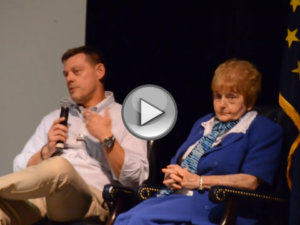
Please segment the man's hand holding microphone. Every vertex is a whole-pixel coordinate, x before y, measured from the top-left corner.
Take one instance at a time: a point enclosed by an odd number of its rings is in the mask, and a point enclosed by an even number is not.
[[[48,133],[48,142],[42,149],[40,153],[41,155],[41,159],[43,160],[49,158],[57,152],[62,150],[64,147],[64,143],[66,142],[68,135],[68,129],[69,127],[67,123],[68,120],[69,108],[72,103],[72,101],[68,98],[64,98],[59,102],[61,103],[61,107],[60,118],[54,121],[54,122]]]

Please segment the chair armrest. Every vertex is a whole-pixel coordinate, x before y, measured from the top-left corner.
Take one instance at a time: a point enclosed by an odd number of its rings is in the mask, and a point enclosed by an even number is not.
[[[104,186],[103,193],[103,198],[109,208],[109,214],[108,219],[106,223],[106,225],[111,225],[115,222],[116,217],[119,213],[127,211],[139,202],[155,195],[161,188],[162,187],[158,187],[151,185],[147,185],[145,184],[141,186],[136,190],[132,189],[132,188],[120,185],[115,185],[109,184]]]
[[[104,186],[103,193],[103,199],[107,202],[113,202],[117,200],[121,197],[135,197],[136,193],[137,192],[133,189],[132,188],[120,185],[118,185],[108,184]]]
[[[283,197],[278,194],[274,193],[269,193],[263,192],[253,191],[242,189],[234,188],[226,186],[214,186],[210,189],[209,194],[209,198],[212,202],[219,203],[223,202],[231,198],[237,199],[237,200],[241,199],[256,200],[268,202],[273,203],[288,203],[288,199]]]
[[[116,201],[120,199],[121,198],[131,198],[136,200],[139,201],[145,200],[156,195],[162,188],[163,187],[160,187],[148,184],[144,184],[140,186],[136,191],[132,188],[120,185],[117,185],[109,184],[104,186],[103,194],[103,198],[106,202],[110,202],[111,203]]]
[[[251,191],[243,189],[234,188],[226,186],[213,186],[209,191],[209,198],[212,202],[216,203],[220,203],[225,202],[225,207],[222,218],[219,224],[222,225],[230,225],[235,224],[235,221],[239,204],[239,200],[259,201],[262,202],[271,203],[272,205],[277,204],[281,205],[288,203],[288,199],[274,193],[267,193],[255,191]]]
[[[162,188],[162,187],[152,185],[148,184],[143,184],[145,185],[142,185],[138,188],[137,193],[139,199],[141,200],[145,200],[156,195]]]

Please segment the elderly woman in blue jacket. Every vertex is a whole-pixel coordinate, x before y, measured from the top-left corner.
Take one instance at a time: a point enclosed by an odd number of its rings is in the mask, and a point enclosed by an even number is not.
[[[208,199],[208,190],[215,185],[224,185],[252,190],[271,186],[279,164],[282,138],[282,129],[272,121],[258,114],[253,108],[261,88],[261,75],[254,65],[247,61],[232,59],[219,65],[214,74],[211,86],[213,98],[214,113],[205,116],[196,121],[187,139],[179,149],[167,167],[161,170],[165,175],[163,183],[166,187],[156,197],[146,200],[117,218],[115,225],[155,225],[159,224],[170,225],[193,224],[206,225],[217,224],[222,205],[215,204]],[[253,208],[249,206],[237,217],[236,224],[257,224],[257,212],[253,212]]]

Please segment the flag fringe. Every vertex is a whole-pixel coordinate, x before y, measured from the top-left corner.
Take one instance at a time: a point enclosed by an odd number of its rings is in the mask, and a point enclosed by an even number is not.
[[[292,121],[297,128],[299,132],[299,134],[294,141],[291,146],[287,160],[288,163],[287,168],[286,176],[288,185],[291,191],[292,185],[290,171],[292,163],[292,157],[293,155],[300,143],[300,116],[299,114],[293,106],[283,97],[281,93],[279,93],[279,104],[284,111],[287,115]]]

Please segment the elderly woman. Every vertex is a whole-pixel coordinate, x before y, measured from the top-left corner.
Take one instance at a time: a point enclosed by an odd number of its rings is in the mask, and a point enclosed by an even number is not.
[[[196,121],[187,139],[179,149],[169,165],[161,171],[166,175],[163,182],[166,187],[157,197],[146,200],[127,212],[118,217],[115,225],[125,225],[186,224],[193,224],[206,225],[217,224],[220,213],[220,205],[212,203],[208,198],[208,190],[215,185],[224,185],[252,190],[272,185],[273,179],[279,162],[282,138],[282,129],[276,124],[252,110],[261,88],[261,75],[253,64],[247,61],[231,59],[218,66],[213,77],[211,86],[213,97],[214,114],[209,114]],[[244,212],[239,214],[235,224],[256,224],[256,219],[252,208],[248,207]]]

